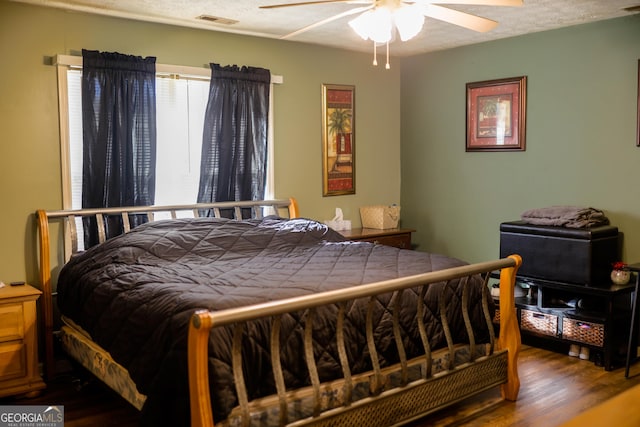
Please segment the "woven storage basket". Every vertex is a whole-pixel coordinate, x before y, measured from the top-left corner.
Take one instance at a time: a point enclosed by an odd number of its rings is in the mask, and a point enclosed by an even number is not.
[[[521,312],[521,329],[546,335],[553,336],[557,336],[558,316],[545,313],[536,312],[524,309]]]
[[[495,312],[493,319],[493,323],[500,323],[500,310],[498,309],[496,309]]]
[[[604,343],[604,325],[602,324],[578,320],[566,317],[564,317],[562,324],[562,338],[569,340],[576,341],[601,347]]]
[[[389,206],[381,205],[377,205],[375,206],[365,206],[360,208],[361,219],[363,228],[385,229],[392,228],[397,228],[400,215],[400,206],[394,205]]]

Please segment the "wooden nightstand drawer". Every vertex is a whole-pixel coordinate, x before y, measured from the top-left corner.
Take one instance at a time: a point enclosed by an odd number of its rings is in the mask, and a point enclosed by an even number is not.
[[[406,233],[404,234],[400,234],[388,236],[381,236],[373,238],[366,239],[362,239],[363,241],[367,241],[379,244],[396,247],[404,249],[411,249],[411,233]]]
[[[360,228],[356,229],[339,231],[343,236],[350,240],[370,242],[405,249],[412,249],[411,238],[411,233],[416,230],[410,229],[402,229],[398,228],[394,229],[381,229]]]
[[[0,342],[11,341],[21,339],[25,336],[24,335],[23,308],[22,304],[0,304]]]
[[[0,288],[0,397],[18,395],[33,397],[46,387],[39,373],[38,366],[37,333],[37,322],[36,301],[42,292],[26,284],[18,286],[7,286]]]
[[[17,342],[0,344],[0,382],[14,378],[18,378],[26,376],[27,372],[26,367],[26,353],[24,344],[20,341]]]

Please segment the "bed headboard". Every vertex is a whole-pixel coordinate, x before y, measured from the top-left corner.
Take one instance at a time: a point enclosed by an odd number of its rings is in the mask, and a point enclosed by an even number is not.
[[[42,303],[44,322],[45,352],[45,374],[48,379],[52,377],[54,367],[53,340],[54,319],[53,302],[54,291],[52,280],[59,270],[79,248],[79,237],[84,234],[82,218],[92,218],[96,219],[99,243],[106,240],[105,222],[107,218],[118,217],[122,219],[122,232],[125,233],[131,230],[130,216],[135,215],[146,215],[148,222],[161,219],[183,217],[198,217],[205,211],[218,218],[229,215],[234,219],[259,218],[270,215],[292,218],[300,217],[297,202],[294,198],[268,200],[227,202],[201,203],[182,205],[121,207],[46,211],[48,210],[37,210],[36,215],[38,229],[40,284],[43,292]],[[57,223],[61,230],[56,238],[52,239],[50,225]],[[52,243],[55,248],[56,261],[52,267]]]
[[[121,217],[123,228],[123,234],[131,230],[131,215],[145,215],[148,223],[158,219],[177,218],[178,216],[199,217],[203,211],[211,212],[214,217],[219,218],[223,217],[222,212],[229,212],[234,219],[261,218],[266,215],[278,215],[284,217],[294,218],[299,216],[297,203],[294,198],[286,199],[228,202],[201,203],[182,205],[94,208],[50,211],[40,210],[36,211],[41,239],[43,234],[48,234],[48,225],[53,220],[59,220],[63,222],[65,237],[64,262],[68,261],[72,255],[80,249],[78,245],[79,239],[83,232],[83,222],[78,220],[85,218],[92,218],[96,220],[99,242],[103,243],[106,239],[105,219],[109,217]],[[250,210],[250,215],[245,214]],[[43,246],[41,241],[41,251]]]

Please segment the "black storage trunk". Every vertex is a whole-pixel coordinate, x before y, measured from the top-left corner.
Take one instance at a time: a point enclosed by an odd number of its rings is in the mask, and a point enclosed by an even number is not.
[[[619,260],[618,228],[613,226],[601,226],[581,229],[551,226],[541,226],[529,224],[523,221],[504,222],[500,226],[500,256],[504,257],[513,254],[519,254],[523,259],[523,263],[518,272],[518,276],[567,283],[596,286],[611,286],[610,274],[612,263]]]

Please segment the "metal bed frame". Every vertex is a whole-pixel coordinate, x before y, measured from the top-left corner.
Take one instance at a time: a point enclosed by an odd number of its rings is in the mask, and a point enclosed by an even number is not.
[[[365,285],[217,312],[197,311],[193,316],[188,333],[188,352],[191,422],[193,426],[214,426],[209,388],[207,342],[211,328],[233,325],[233,373],[239,405],[221,425],[250,425],[253,418],[269,404],[278,414],[280,425],[392,425],[409,422],[490,388],[500,386],[504,400],[516,400],[520,386],[517,369],[517,359],[520,348],[520,334],[515,310],[514,293],[515,274],[521,263],[521,257],[514,255],[507,258],[374,283]],[[485,303],[484,312],[491,337],[490,344],[476,344],[466,308],[462,313],[469,336],[469,359],[460,364],[454,363],[457,351],[448,330],[444,300],[439,301],[448,347],[442,351],[448,363],[443,372],[433,372],[434,352],[429,347],[425,326],[421,319],[423,297],[418,299],[416,322],[424,347],[424,355],[407,361],[396,309],[393,310],[393,333],[400,362],[393,367],[380,367],[370,314],[376,295],[394,293],[397,302],[401,293],[411,288],[418,289],[423,295],[430,284],[455,280],[466,280],[473,275],[482,275],[487,293],[489,280],[498,270],[500,279],[499,316],[492,320]],[[238,220],[248,208],[254,218],[262,218],[265,207],[281,216],[293,218],[300,216],[295,199],[281,200],[141,207],[50,211],[38,210],[36,214],[39,230],[41,284],[43,297],[46,378],[51,379],[55,373],[54,362],[54,272],[77,251],[78,218],[93,217],[97,219],[100,242],[105,240],[104,217],[116,215],[122,218],[124,232],[130,231],[129,215],[146,214],[151,222],[159,212],[167,212],[175,219],[179,212],[191,212],[195,218],[205,209],[218,218],[225,209]],[[270,318],[272,330],[271,350],[272,368],[277,391],[276,395],[254,401],[249,400],[244,385],[241,348],[246,323],[259,318]],[[303,390],[287,390],[279,360],[280,343],[277,338],[282,314],[307,310],[304,335],[304,358],[308,368],[311,385]],[[322,319],[336,325],[336,341],[344,378],[330,384],[320,383],[312,348],[313,315],[316,309],[325,305],[337,305],[336,319]],[[343,329],[345,305],[357,299],[365,299],[369,307],[366,322],[366,340],[373,370],[364,374],[352,375],[347,361]],[[292,401],[302,397],[312,402],[312,414],[300,420],[290,419]],[[366,398],[355,400],[353,395],[356,384],[363,383],[371,390]],[[326,405],[326,393],[339,396],[337,404]],[[493,335],[493,322],[499,322],[499,337]],[[65,248],[52,253],[52,241]],[[416,367],[420,373],[418,379],[408,375]],[[483,347],[484,355],[476,357],[477,347]],[[59,223],[53,234],[50,223]],[[57,262],[53,270],[51,264],[52,256]]]

